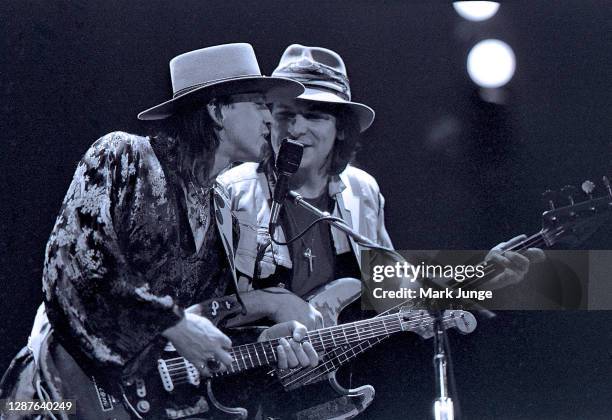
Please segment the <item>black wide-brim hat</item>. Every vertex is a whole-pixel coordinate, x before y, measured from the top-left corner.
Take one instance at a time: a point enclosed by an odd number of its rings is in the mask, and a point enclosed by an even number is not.
[[[204,105],[214,98],[246,93],[262,93],[268,102],[295,98],[304,92],[304,88],[299,82],[283,77],[270,77],[262,76],[259,67],[252,45],[245,43],[236,43],[210,47],[181,54],[170,61],[170,69],[173,92],[173,98],[138,114],[138,120],[158,120],[167,118],[183,107],[195,104],[200,104]]]

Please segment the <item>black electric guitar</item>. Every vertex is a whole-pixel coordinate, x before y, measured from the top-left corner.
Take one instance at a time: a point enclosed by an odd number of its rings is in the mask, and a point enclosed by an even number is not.
[[[559,192],[547,191],[543,193],[543,198],[549,209],[542,214],[542,230],[508,249],[517,253],[532,247],[548,248],[559,243],[573,248],[585,240],[612,216],[612,187],[607,177],[603,177],[604,195],[593,198],[595,183],[586,180],[581,187],[582,192],[571,186],[566,186]],[[327,353],[321,362],[315,368],[299,368],[269,372],[277,375],[280,382],[287,392],[327,379],[335,392],[332,396],[354,398],[358,396],[365,398],[369,394],[374,395],[373,387],[367,385],[354,389],[347,389],[341,386],[336,379],[337,369],[387,338],[386,334],[377,337],[337,348]],[[315,295],[308,299],[324,316],[325,325],[336,325],[338,315],[342,308],[328,306],[327,302],[321,301]],[[487,267],[485,276],[477,282],[460,282],[445,285],[451,288],[458,286],[465,288],[482,285],[499,273],[494,264],[480,263]],[[360,412],[358,404],[347,404],[344,416],[337,416],[333,418],[351,418]],[[357,299],[360,291],[360,284],[347,281],[346,290],[353,290]]]
[[[77,418],[85,420],[145,418],[158,419],[205,419],[222,418],[243,419],[247,417],[247,411],[242,408],[232,408],[227,406],[231,401],[221,403],[215,396],[213,388],[218,378],[241,373],[263,366],[274,366],[277,361],[276,350],[278,339],[233,346],[230,351],[234,361],[227,371],[213,371],[212,378],[201,378],[197,369],[185,359],[181,357],[169,346],[160,360],[150,360],[157,367],[147,375],[133,382],[106,386],[102,378],[87,376],[67,352],[58,352],[62,359],[58,365],[62,377],[70,378],[67,396],[77,400]],[[405,331],[410,331],[427,336],[431,334],[434,319],[425,311],[401,308],[390,313],[373,318],[307,332],[306,340],[310,341],[316,351],[322,354],[344,346]],[[358,279],[340,279],[323,287],[322,292],[316,295],[317,307],[328,307],[327,316],[337,312],[359,296]],[[470,313],[463,311],[446,311],[443,316],[443,328],[457,328],[460,332],[468,333],[474,330],[477,322]],[[373,396],[366,393],[358,396],[367,405]]]

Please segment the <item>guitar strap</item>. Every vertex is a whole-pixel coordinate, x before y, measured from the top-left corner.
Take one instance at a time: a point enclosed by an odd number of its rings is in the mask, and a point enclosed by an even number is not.
[[[207,300],[186,309],[186,312],[193,313],[208,318],[212,323],[218,327],[223,327],[228,320],[234,317],[243,311],[243,306],[240,302],[237,295],[229,295]]]
[[[237,275],[235,265],[235,253],[233,233],[233,220],[229,196],[219,183],[215,182],[213,199],[215,211],[216,224],[224,247],[231,272],[237,300],[240,304],[243,314],[246,314],[246,308],[240,295],[240,290],[237,279]]]

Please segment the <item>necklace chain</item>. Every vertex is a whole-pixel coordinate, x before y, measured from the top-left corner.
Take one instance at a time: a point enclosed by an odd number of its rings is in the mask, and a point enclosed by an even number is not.
[[[312,276],[314,269],[313,259],[317,257],[312,252],[314,241],[316,234],[312,231],[306,232],[304,236],[300,237],[300,240],[303,246],[303,251],[301,255],[304,259],[308,261],[309,274]],[[294,235],[300,232],[301,230],[296,221],[293,215],[290,210],[290,206],[288,204],[285,208],[285,212],[287,215],[290,225],[292,225],[292,230],[296,231],[291,233]],[[306,235],[310,235],[310,246],[308,246],[304,238]]]

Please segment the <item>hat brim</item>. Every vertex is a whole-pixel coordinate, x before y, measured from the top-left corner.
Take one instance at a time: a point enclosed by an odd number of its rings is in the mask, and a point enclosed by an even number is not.
[[[266,101],[271,102],[286,99],[292,99],[297,97],[304,92],[304,88],[302,84],[288,78],[278,77],[254,76],[249,76],[232,79],[228,79],[197,88],[182,95],[162,103],[146,110],[138,114],[138,119],[143,120],[158,120],[167,118],[176,113],[179,109],[188,105],[197,104],[205,104],[213,98],[245,93],[261,93],[265,95]]]
[[[347,101],[332,93],[306,87],[304,93],[297,97],[296,100],[301,100],[331,104],[336,104],[348,108],[357,116],[360,132],[363,132],[369,128],[375,119],[375,111],[367,105],[355,102]]]

